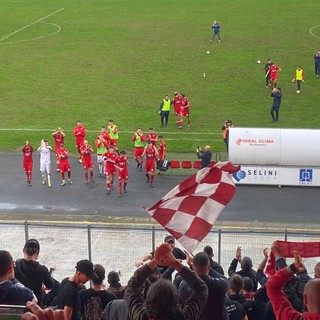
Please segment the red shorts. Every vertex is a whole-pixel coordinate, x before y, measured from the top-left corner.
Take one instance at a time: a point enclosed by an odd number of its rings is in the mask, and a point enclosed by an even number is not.
[[[180,106],[176,106],[178,107],[174,106],[174,114],[176,115],[181,113],[181,111]]]
[[[276,82],[277,80],[277,76],[275,75],[276,76],[271,76],[270,79],[271,82]]]
[[[109,176],[111,175],[114,176],[116,172],[116,168],[113,166],[106,166],[106,170],[104,171],[106,171],[106,175]]]
[[[148,172],[155,172],[155,161],[149,162],[147,161],[145,165],[145,170],[146,174]]]
[[[33,165],[33,161],[26,161],[23,163],[23,167],[25,172],[29,172],[32,171]]]
[[[144,147],[135,147],[134,150],[134,159],[138,158],[136,157],[141,157],[143,153],[144,149]]]
[[[84,144],[84,137],[76,137],[76,147],[79,148]]]
[[[69,162],[61,162],[60,160],[59,168],[61,173],[68,172],[70,172],[70,167]]]
[[[185,117],[189,117],[189,108],[184,108],[182,109],[181,110],[181,114],[180,112],[181,116]]]
[[[118,169],[118,179],[119,181],[124,180],[128,180],[128,169],[126,169],[122,170],[122,171]]]
[[[84,170],[86,170],[90,168],[93,168],[93,164],[91,159],[91,161],[85,161],[83,158],[83,162],[82,162]]]
[[[112,146],[116,148],[118,145],[118,140],[116,139],[110,139],[109,142],[109,146]]]

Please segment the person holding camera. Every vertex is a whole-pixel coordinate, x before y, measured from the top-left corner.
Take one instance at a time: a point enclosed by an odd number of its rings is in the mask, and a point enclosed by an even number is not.
[[[228,153],[229,136],[229,129],[234,126],[233,125],[231,120],[226,120],[223,126],[222,125],[223,135],[223,139],[225,143],[227,152]]]
[[[273,120],[271,121],[276,122],[277,122],[279,117],[279,111],[282,97],[281,88],[273,88],[271,95],[272,98],[273,96],[273,101],[270,112]]]
[[[198,146],[196,150],[198,159],[201,159],[201,166],[199,170],[200,170],[208,166],[210,163],[212,156],[211,148],[208,144],[206,147],[205,145],[205,151],[201,151],[203,150]]]

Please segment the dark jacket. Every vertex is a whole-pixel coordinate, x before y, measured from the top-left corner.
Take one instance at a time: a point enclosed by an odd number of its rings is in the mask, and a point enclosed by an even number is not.
[[[38,300],[38,304],[42,307],[42,301],[44,294],[44,292],[42,287],[43,283],[48,289],[53,289],[54,283],[47,268],[36,261],[30,260],[20,259],[16,261],[16,266],[14,270],[16,279],[24,285],[29,288],[33,291]]]
[[[212,319],[213,314],[215,320],[227,320],[228,317],[224,303],[226,293],[228,289],[228,282],[226,278],[219,273],[211,269],[212,273],[212,276],[202,276],[200,277],[206,284],[208,288],[208,300],[206,306],[198,319],[201,320],[208,320]],[[187,284],[185,280],[180,283],[179,290],[179,296],[181,300],[185,303],[189,297],[191,293],[191,289]]]
[[[254,300],[250,299],[246,299],[243,294],[231,294],[227,296],[231,299],[231,300],[240,302],[243,306],[245,309],[249,320],[259,320],[259,317],[258,310],[255,304]]]
[[[25,287],[15,279],[11,279],[3,282],[0,285],[0,304],[15,305],[25,305],[28,301],[32,301],[34,298],[33,292],[28,288]]]
[[[281,101],[282,97],[282,93],[280,92],[272,92],[271,95],[271,97],[275,98],[273,100],[273,102],[272,107],[279,108],[280,108]]]
[[[198,319],[198,318],[206,304],[208,295],[208,290],[206,285],[193,271],[186,267],[184,267],[180,272],[180,274],[192,289],[191,295],[182,309],[177,311],[174,319],[177,320],[194,319]],[[153,271],[146,264],[136,271],[129,281],[125,293],[125,299],[129,304],[129,318],[131,319],[148,320],[148,315],[144,297],[142,291],[145,280],[148,278]]]
[[[238,274],[243,277],[241,278],[247,277],[251,278],[254,284],[253,291],[256,291],[257,289],[258,284],[257,277],[257,272],[251,268],[250,270],[243,270],[241,269],[240,271],[236,272],[238,261],[235,257],[232,261],[228,270],[228,274],[230,278],[234,273]]]
[[[197,152],[197,156],[200,160],[201,158],[201,165],[200,169],[202,169],[208,166],[210,163],[212,156],[212,154],[210,150],[206,151],[203,151],[205,152],[201,151]]]

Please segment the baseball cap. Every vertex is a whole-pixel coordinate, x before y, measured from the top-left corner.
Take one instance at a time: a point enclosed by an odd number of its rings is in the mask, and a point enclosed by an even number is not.
[[[175,242],[175,238],[171,235],[167,235],[164,240],[164,242],[168,243],[172,241],[173,242]]]
[[[94,270],[92,262],[86,259],[85,259],[77,262],[76,269],[77,271],[85,274],[92,280],[97,280],[98,278],[98,276]]]
[[[25,249],[29,248],[33,248],[38,250],[39,252],[40,250],[40,246],[39,242],[35,239],[30,239],[25,243],[24,247]]]

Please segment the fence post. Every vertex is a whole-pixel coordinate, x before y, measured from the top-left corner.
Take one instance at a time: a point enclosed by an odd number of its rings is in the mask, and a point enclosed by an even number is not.
[[[288,231],[286,228],[285,230],[284,239],[285,237],[284,241],[287,241],[288,237]]]
[[[88,257],[91,262],[92,260],[92,253],[91,242],[92,244],[91,239],[91,225],[87,225],[88,239]]]
[[[156,227],[152,226],[152,252],[156,251],[155,250],[155,228]]]
[[[27,242],[29,238],[28,222],[29,221],[25,221],[24,223],[25,237],[25,242]]]
[[[220,265],[221,257],[221,229],[219,229],[218,232],[218,262]]]

